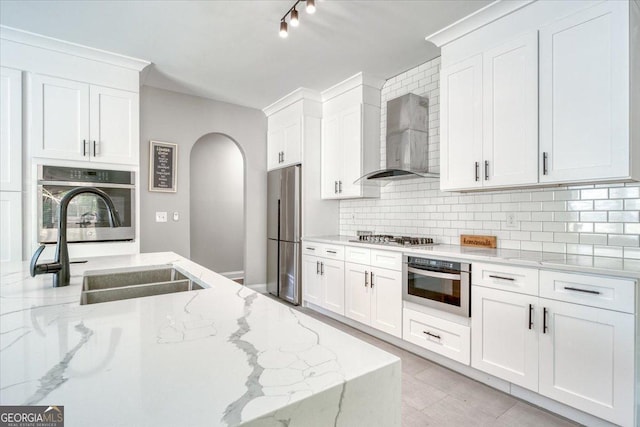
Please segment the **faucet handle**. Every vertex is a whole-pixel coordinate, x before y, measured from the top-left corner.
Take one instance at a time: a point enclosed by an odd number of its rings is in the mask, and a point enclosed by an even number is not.
[[[45,248],[45,244],[43,244],[39,246],[39,247],[35,252],[32,257],[30,264],[30,273],[31,277],[35,277],[37,273],[38,274],[43,274],[41,273],[46,272],[46,268],[44,269],[43,270],[42,266],[38,266],[37,263],[39,257]]]

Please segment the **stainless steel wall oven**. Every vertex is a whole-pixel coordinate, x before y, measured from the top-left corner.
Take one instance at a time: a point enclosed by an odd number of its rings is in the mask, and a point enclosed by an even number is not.
[[[471,268],[470,264],[452,261],[446,261],[410,256],[404,256],[403,299],[412,302],[444,311],[466,317],[470,317],[470,280]]]
[[[57,227],[59,202],[66,192],[77,187],[94,187],[105,191],[113,201],[123,226],[115,228],[110,227],[108,211],[103,201],[93,194],[82,194],[75,197],[68,206],[68,242],[126,241],[135,239],[135,172],[129,171],[61,167],[57,166],[39,165],[37,190],[38,238],[39,243],[56,243],[58,233]]]

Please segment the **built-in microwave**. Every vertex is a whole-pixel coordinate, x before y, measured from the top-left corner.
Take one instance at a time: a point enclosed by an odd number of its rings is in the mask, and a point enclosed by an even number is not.
[[[461,262],[432,259],[410,256],[405,256],[403,274],[403,299],[408,301],[466,317],[470,317],[470,300],[471,282],[470,278],[471,270],[470,264]]]
[[[56,243],[58,234],[57,225],[60,199],[70,190],[77,187],[96,187],[107,193],[112,200],[120,218],[121,226],[114,228],[110,227],[108,210],[101,198],[89,193],[79,194],[71,200],[68,207],[67,236],[68,242],[128,241],[135,239],[135,171],[94,169],[39,165],[37,189],[38,239],[39,243]]]

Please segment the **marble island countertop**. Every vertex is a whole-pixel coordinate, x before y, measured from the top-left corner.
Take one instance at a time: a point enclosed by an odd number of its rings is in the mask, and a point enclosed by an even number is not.
[[[640,260],[557,253],[506,249],[492,249],[441,244],[419,247],[409,247],[353,242],[354,236],[334,235],[332,236],[321,236],[305,237],[303,241],[333,244],[352,245],[374,249],[397,251],[418,256],[432,256],[436,258],[457,259],[481,262],[504,263],[521,266],[553,269],[566,271],[640,278]]]
[[[65,405],[65,425],[198,425],[299,426],[400,425],[400,359],[352,337],[275,300],[255,292],[173,253],[90,258],[86,264],[71,264],[71,286],[60,288],[51,288],[51,274],[29,278],[28,263],[2,264],[0,286],[0,405]],[[79,305],[82,275],[89,270],[172,265],[206,288],[202,290],[88,305]]]

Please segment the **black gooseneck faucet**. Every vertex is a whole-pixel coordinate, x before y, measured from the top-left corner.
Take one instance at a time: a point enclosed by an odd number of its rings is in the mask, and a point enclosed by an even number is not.
[[[37,260],[44,249],[46,245],[41,245],[36,251],[32,257],[30,265],[30,273],[32,277],[40,274],[53,273],[53,287],[59,287],[68,286],[70,281],[70,271],[67,238],[67,212],[69,203],[75,196],[85,193],[91,193],[100,197],[106,204],[109,214],[109,222],[111,227],[118,227],[121,225],[119,217],[112,200],[105,192],[99,189],[91,187],[77,187],[67,192],[62,198],[59,205],[58,218],[58,235],[54,261],[51,263],[41,264],[37,264]]]

